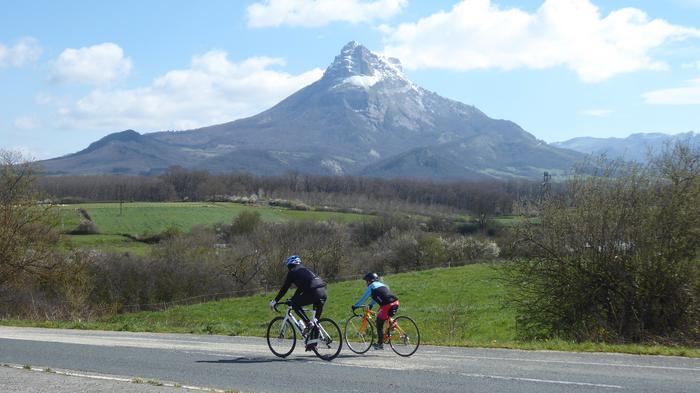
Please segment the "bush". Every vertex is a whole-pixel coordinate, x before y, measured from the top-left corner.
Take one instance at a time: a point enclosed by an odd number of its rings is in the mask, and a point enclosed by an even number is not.
[[[456,262],[471,262],[487,260],[492,260],[498,258],[500,254],[500,248],[495,242],[486,239],[482,240],[474,237],[458,237],[451,240],[445,240],[446,254],[448,260]]]
[[[295,200],[273,199],[267,203],[271,206],[286,208],[294,210],[298,210],[305,211],[311,210],[311,207],[307,205],[300,201]]]
[[[351,234],[353,242],[360,246],[366,246],[380,238],[392,230],[401,231],[417,230],[417,224],[413,221],[407,218],[394,215],[383,214],[371,220],[357,222],[350,224]]]
[[[88,201],[84,198],[78,197],[67,196],[59,199],[59,203],[62,204],[82,204],[87,202]]]
[[[233,223],[230,228],[230,233],[232,236],[249,233],[253,232],[262,222],[261,214],[257,211],[243,211],[234,219]]]
[[[662,155],[648,167],[630,166],[603,161],[596,166],[600,169],[591,176],[589,172],[574,176],[567,184],[567,193],[546,199],[540,208],[541,218],[538,223],[530,222],[516,229],[521,241],[528,246],[525,257],[509,265],[510,281],[521,289],[512,302],[520,309],[519,328],[525,336],[546,337],[558,336],[578,340],[611,341],[642,341],[651,337],[697,336],[700,331],[698,310],[700,306],[700,268],[698,260],[700,244],[700,153],[685,146],[677,146]]]
[[[426,225],[426,229],[431,232],[450,232],[454,230],[455,226],[453,222],[449,219],[444,217],[432,216],[428,221]]]
[[[456,229],[458,233],[465,235],[475,234],[476,233],[480,231],[480,226],[478,222],[470,221],[471,222],[467,222],[459,224]]]
[[[84,219],[80,221],[78,227],[74,230],[69,233],[75,235],[81,235],[98,234],[99,232],[97,226],[93,221]]]
[[[5,283],[11,283],[20,274],[44,268],[48,259],[59,239],[55,231],[58,224],[56,210],[49,206],[42,206],[36,202],[42,198],[36,193],[34,185],[36,179],[34,175],[35,168],[33,164],[24,160],[20,154],[0,150],[0,287]]]

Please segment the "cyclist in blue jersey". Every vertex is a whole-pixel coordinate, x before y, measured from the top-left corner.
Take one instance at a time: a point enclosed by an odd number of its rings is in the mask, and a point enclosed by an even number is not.
[[[364,277],[367,287],[367,289],[363,295],[352,307],[353,311],[361,306],[371,297],[368,307],[371,309],[375,303],[381,305],[377,314],[376,323],[378,342],[372,346],[376,350],[383,350],[383,341],[384,337],[383,330],[384,321],[395,315],[400,305],[397,297],[391,292],[387,286],[382,283],[376,273],[367,273]]]

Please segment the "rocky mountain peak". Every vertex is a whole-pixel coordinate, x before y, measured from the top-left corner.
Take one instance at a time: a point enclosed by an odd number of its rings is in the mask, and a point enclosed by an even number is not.
[[[405,83],[410,83],[403,73],[402,67],[400,61],[394,58],[387,58],[371,51],[356,41],[351,41],[342,48],[340,54],[336,56],[331,65],[326,69],[323,79],[332,81],[335,86],[347,84],[365,88],[369,88],[382,81],[397,81]]]

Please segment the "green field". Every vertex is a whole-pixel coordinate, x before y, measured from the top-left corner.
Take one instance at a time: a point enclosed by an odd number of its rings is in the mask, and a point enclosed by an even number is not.
[[[437,269],[386,276],[385,281],[400,298],[401,304],[399,315],[409,315],[418,322],[424,343],[444,345],[585,351],[607,351],[646,354],[658,354],[700,357],[700,349],[692,348],[639,345],[615,345],[592,343],[574,343],[561,340],[543,341],[520,341],[515,330],[515,313],[501,304],[508,290],[499,279],[499,265],[477,264],[462,267]],[[179,306],[160,312],[144,312],[118,315],[95,323],[44,323],[39,326],[114,330],[258,336],[263,336],[267,323],[275,314],[266,307],[274,292],[250,297],[235,298],[189,306]],[[365,287],[361,280],[330,284],[329,289],[329,299],[324,314],[335,319],[342,327],[350,312],[350,307],[361,295]],[[6,324],[33,324],[25,322],[2,321]]]
[[[332,220],[347,223],[371,219],[372,215],[350,213],[294,210],[283,208],[263,206],[253,206],[236,203],[218,202],[214,203],[196,202],[138,202],[134,203],[97,203],[65,205],[59,207],[59,230],[64,233],[69,233],[77,228],[81,219],[78,209],[85,209],[90,215],[99,230],[98,235],[66,235],[65,246],[97,248],[104,251],[131,252],[137,254],[145,254],[149,249],[148,245],[132,240],[122,235],[154,235],[169,229],[176,229],[182,232],[188,232],[197,225],[208,226],[218,223],[230,223],[243,211],[258,211],[264,221],[275,222],[293,220],[306,220],[323,221]],[[510,227],[522,221],[522,217],[512,216],[501,216],[493,219],[499,227]],[[427,216],[412,216],[416,221],[427,221]],[[461,220],[472,220],[471,216],[463,215]]]
[[[65,205],[59,208],[60,223],[59,229],[66,234],[77,228],[81,218],[77,210],[83,207],[90,215],[101,234],[95,235],[68,235],[68,241],[73,245],[79,247],[94,247],[109,251],[130,251],[141,254],[148,249],[147,245],[129,240],[121,234],[140,235],[156,234],[170,228],[175,228],[188,233],[192,227],[199,225],[208,226],[217,223],[230,223],[243,211],[258,211],[264,221],[311,220],[323,221],[334,220],[346,223],[368,219],[373,216],[359,214],[332,212],[302,211],[279,208],[251,206],[235,203],[141,203],[125,203],[120,207],[120,203],[104,203]]]

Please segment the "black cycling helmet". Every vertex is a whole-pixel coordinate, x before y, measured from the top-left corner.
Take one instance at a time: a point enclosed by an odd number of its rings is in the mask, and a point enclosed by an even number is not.
[[[365,281],[372,282],[377,281],[379,280],[379,276],[375,273],[371,272],[369,273],[368,273],[363,277]]]

